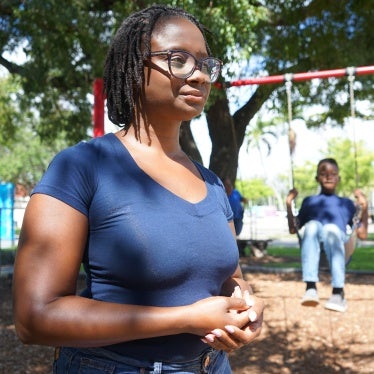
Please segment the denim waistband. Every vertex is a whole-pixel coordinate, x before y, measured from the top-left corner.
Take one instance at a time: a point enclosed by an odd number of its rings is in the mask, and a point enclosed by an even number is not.
[[[56,348],[55,357],[56,361],[59,358],[60,354],[70,357],[71,360],[76,355],[91,357],[95,357],[131,366],[138,369],[143,374],[151,373],[156,374],[181,371],[189,371],[195,373],[200,373],[204,374],[208,372],[209,367],[220,352],[211,348],[206,349],[202,354],[194,359],[188,361],[182,362],[155,361],[144,359],[138,359],[113,352],[104,348],[74,348],[65,347],[61,348]]]

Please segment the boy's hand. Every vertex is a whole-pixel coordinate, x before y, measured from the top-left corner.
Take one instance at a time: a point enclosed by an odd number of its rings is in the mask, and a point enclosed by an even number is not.
[[[356,199],[358,205],[360,205],[363,210],[366,210],[368,206],[368,202],[366,196],[360,189],[356,189],[354,192],[354,196]]]
[[[296,188],[294,188],[290,190],[287,196],[286,200],[286,204],[290,205],[294,199],[298,196],[298,192]]]

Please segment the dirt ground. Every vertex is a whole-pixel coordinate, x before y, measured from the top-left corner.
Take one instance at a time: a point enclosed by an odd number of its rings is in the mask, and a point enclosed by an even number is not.
[[[322,305],[328,298],[331,292],[328,273],[321,274],[321,281],[318,285],[321,304],[314,308],[301,307],[300,302],[304,289],[300,273],[295,272],[285,273],[272,273],[256,272],[247,268],[248,259],[242,259],[245,275],[252,285],[257,296],[264,298],[266,305],[265,316],[262,335],[256,342],[232,354],[231,361],[234,374],[279,374],[298,373],[319,374],[342,373],[346,374],[363,373],[374,373],[374,324],[373,319],[374,275],[347,274],[346,296],[348,303],[348,310],[343,314],[325,310]],[[0,373],[9,374],[23,374],[50,373],[53,354],[53,348],[35,346],[23,346],[16,337],[11,314],[11,283],[9,279],[0,278],[1,311],[0,316]]]

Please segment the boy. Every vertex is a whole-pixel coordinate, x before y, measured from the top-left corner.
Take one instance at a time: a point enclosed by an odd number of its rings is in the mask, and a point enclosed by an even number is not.
[[[234,215],[233,219],[235,228],[236,235],[239,236],[243,228],[243,224],[244,208],[242,204],[247,204],[248,202],[247,198],[243,197],[237,189],[235,189],[230,179],[231,178],[226,177],[223,182],[228,199]]]
[[[325,305],[326,309],[341,312],[345,312],[347,305],[344,295],[345,271],[346,262],[345,255],[345,245],[351,237],[347,231],[347,227],[352,228],[356,211],[355,203],[347,198],[336,196],[336,188],[340,180],[338,163],[332,158],[326,158],[318,162],[316,179],[321,189],[320,194],[307,197],[303,200],[298,216],[294,218],[291,205],[298,193],[296,189],[292,189],[289,193],[286,200],[288,222],[290,234],[296,233],[298,229],[304,226],[304,232],[301,244],[302,272],[303,280],[306,284],[306,291],[300,303],[305,306],[316,306],[319,302],[316,286],[318,279],[318,270],[320,255],[320,244],[322,244],[330,266],[332,288],[332,295]],[[368,222],[367,203],[365,196],[360,190],[355,190],[355,196],[361,211],[360,220],[356,233],[360,239],[366,239]]]

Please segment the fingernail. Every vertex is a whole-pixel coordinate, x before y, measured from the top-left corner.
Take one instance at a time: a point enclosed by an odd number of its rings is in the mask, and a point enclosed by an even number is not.
[[[250,297],[250,295],[248,291],[246,291],[248,290],[244,291],[244,298],[246,302],[247,305],[251,307],[254,305],[254,299]]]
[[[256,321],[257,319],[257,314],[254,310],[250,310],[248,313],[249,320],[252,322]]]
[[[230,325],[226,325],[225,328],[229,333],[234,333],[235,332],[234,327]]]
[[[240,288],[239,286],[235,286],[233,293],[234,298],[235,297],[239,297],[239,298],[241,297],[241,293]]]
[[[209,334],[205,336],[205,339],[209,342],[213,343],[214,341],[214,335],[210,334]]]
[[[221,337],[222,335],[221,331],[216,329],[211,332],[217,337]]]

